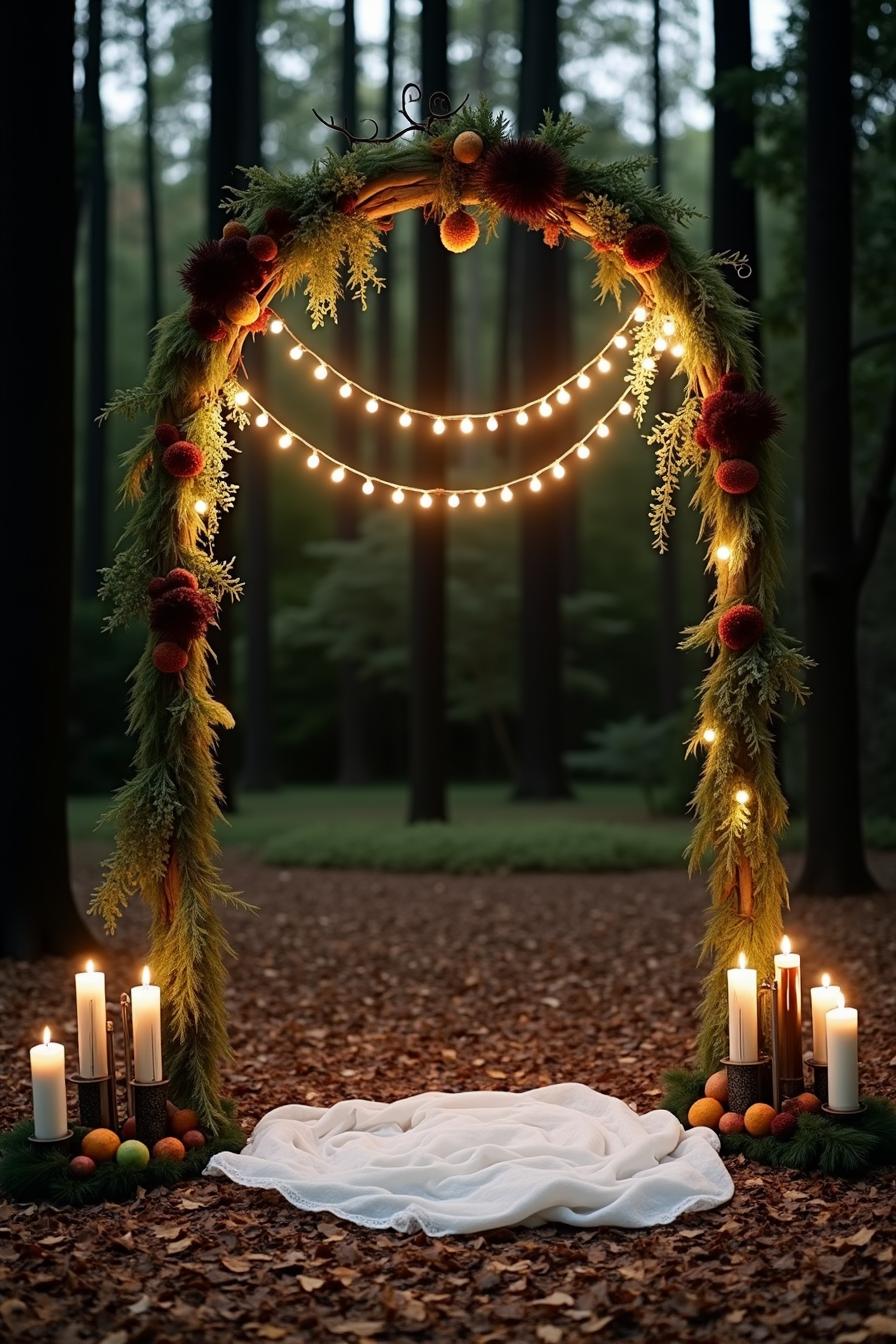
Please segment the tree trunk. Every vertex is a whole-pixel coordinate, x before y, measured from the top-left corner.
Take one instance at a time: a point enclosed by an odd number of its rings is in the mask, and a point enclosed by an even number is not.
[[[87,332],[85,429],[82,496],[82,525],[78,592],[83,598],[95,598],[99,581],[98,571],[107,560],[105,545],[106,496],[105,427],[96,420],[108,396],[108,189],[105,153],[105,131],[100,89],[103,31],[102,0],[90,0],[84,75],[82,123],[86,144],[87,262]]]
[[[519,763],[515,794],[519,799],[552,799],[568,796],[569,790],[563,759],[563,709],[561,587],[562,523],[569,525],[570,507],[564,499],[568,479],[561,484],[553,481],[538,496],[527,490],[520,491],[520,632],[521,654]],[[527,233],[520,238],[520,331],[524,334],[519,355],[526,390],[551,382],[560,372],[568,330],[568,315],[558,268],[564,256],[545,246],[540,236]],[[523,0],[519,123],[521,133],[530,132],[541,122],[543,110],[559,106],[557,0]],[[525,469],[550,455],[557,432],[536,416],[522,436]]]
[[[376,298],[376,351],[375,362],[376,386],[385,389],[392,389],[393,367],[392,286],[395,272],[391,262],[391,249],[387,247],[380,260],[379,267],[386,285]],[[385,54],[386,74],[383,96],[381,132],[384,137],[392,134],[394,126],[396,36],[397,17],[395,0],[388,0],[388,12]],[[376,428],[376,471],[382,476],[391,477],[393,464],[393,437],[395,430],[394,417],[378,416]]]
[[[143,163],[147,233],[148,298],[148,326],[151,333],[162,313],[160,241],[156,166],[154,100],[149,28],[148,0],[141,0],[140,5],[142,58],[144,67],[144,108]],[[150,333],[150,354],[154,339]]]
[[[750,0],[714,0],[715,83],[712,152],[712,246],[714,251],[740,251],[749,257],[751,272],[744,278],[729,270],[725,276],[750,305],[755,307],[759,294],[758,230],[756,193],[752,182],[735,170],[739,159],[753,150],[755,141],[755,112],[751,99],[718,93],[718,86],[733,72],[749,73],[752,68],[752,50]]]
[[[413,504],[411,546],[409,728],[410,822],[447,819],[445,740],[445,661],[446,613],[445,510],[439,500],[429,511]],[[426,408],[446,405],[451,374],[452,330],[451,257],[441,244],[437,228],[421,219],[417,221],[416,374],[417,402]],[[448,0],[427,0],[421,15],[421,77],[424,101],[436,91],[448,92]],[[415,473],[419,479],[439,486],[444,478],[444,460],[441,441],[434,438],[428,425],[418,421],[414,430]]]
[[[804,569],[807,648],[818,665],[812,674],[807,716],[807,853],[799,888],[810,893],[854,893],[874,889],[864,854],[858,745],[857,607],[858,591],[852,509],[850,384],[852,223],[848,207],[852,152],[851,99],[851,7],[813,4],[809,10],[807,37],[806,278],[806,414],[804,460]],[[831,280],[831,258],[839,258],[836,284]],[[812,339],[822,329],[825,340]]]
[[[75,126],[73,82],[74,3],[34,12],[13,6],[7,17],[10,51],[40,50],[42,93],[29,109],[28,134],[7,134],[5,170],[29,208],[29,237],[40,266],[12,268],[13,306],[17,316],[16,338],[8,348],[6,375],[23,406],[39,407],[46,465],[39,478],[40,545],[29,549],[29,586],[39,598],[21,605],[22,628],[17,632],[14,686],[6,684],[6,746],[16,776],[9,796],[7,836],[9,871],[17,875],[18,889],[7,892],[0,917],[0,955],[27,960],[43,955],[71,956],[91,950],[92,937],[79,918],[71,893],[66,816],[67,702],[71,612],[74,467],[74,402]],[[7,534],[17,534],[23,502],[35,498],[35,458],[25,452],[7,454]],[[16,81],[6,80],[3,89],[5,127],[16,127],[22,116]]]

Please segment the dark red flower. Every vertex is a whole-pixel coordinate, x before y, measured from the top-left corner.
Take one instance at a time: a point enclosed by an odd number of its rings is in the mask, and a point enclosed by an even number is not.
[[[167,577],[154,577],[149,582],[147,586],[147,592],[150,598],[155,598],[168,590],[168,582]]]
[[[726,493],[733,495],[744,495],[754,490],[759,481],[759,471],[753,462],[740,458],[727,458],[720,462],[715,472],[716,483]]]
[[[179,429],[175,425],[165,422],[161,422],[155,426],[155,437],[157,441],[161,446],[166,447],[171,444],[180,440],[182,436]]]
[[[185,440],[181,440],[166,447],[162,455],[162,466],[169,475],[178,479],[189,479],[198,475],[202,471],[204,464],[204,456],[201,449],[194,443]]]
[[[642,224],[634,227],[625,236],[622,247],[623,257],[629,270],[639,273],[653,271],[664,262],[669,253],[670,243],[667,233],[660,226],[653,224]]]
[[[775,400],[762,391],[740,392],[722,390],[705,397],[703,404],[703,421],[708,439],[713,447],[725,456],[746,456],[759,444],[774,435],[780,427],[782,420],[781,413]]]
[[[225,223],[222,232],[222,237],[226,239],[233,237],[246,238],[249,236],[249,229],[245,224],[237,220],[230,220]]]
[[[189,323],[195,332],[203,339],[213,342],[221,341],[227,334],[227,328],[214,311],[206,307],[195,305],[189,309],[188,318]]]
[[[248,326],[249,332],[265,332],[270,321],[273,316],[273,310],[267,307],[262,310],[260,315],[256,321]]]
[[[245,258],[245,241],[239,238],[205,241],[194,247],[187,262],[181,268],[181,282],[197,304],[215,309],[220,307],[241,288],[238,263],[241,255]]]
[[[216,615],[216,605],[208,594],[189,587],[177,587],[171,588],[150,602],[150,627],[165,639],[184,645],[191,640],[202,636]]]
[[[266,211],[264,218],[265,230],[268,235],[278,241],[293,228],[290,212],[280,206],[273,206]]]
[[[180,672],[186,667],[189,657],[187,651],[178,644],[171,641],[162,641],[157,644],[153,651],[153,663],[158,671],[165,674],[175,674]]]
[[[566,180],[566,167],[560,154],[551,146],[536,138],[520,138],[501,141],[485,154],[475,172],[475,181],[478,191],[510,218],[533,227],[542,227],[552,213],[563,205]]]
[[[765,626],[764,617],[758,607],[748,604],[736,604],[725,611],[719,620],[718,631],[720,642],[730,651],[740,653],[753,646],[763,634]]]
[[[694,430],[694,439],[697,444],[704,452],[709,452],[711,445],[707,436],[705,426],[702,420],[698,420]]]
[[[248,240],[247,247],[250,254],[258,260],[264,262],[271,262],[278,255],[278,247],[273,238],[265,234],[256,234]]]
[[[195,575],[190,571],[181,567],[177,567],[170,570],[165,578],[169,588],[178,587],[188,587],[195,590],[198,589],[198,581]]]
[[[744,375],[736,371],[728,371],[721,376],[718,386],[718,390],[722,390],[736,392],[745,392],[746,386]]]

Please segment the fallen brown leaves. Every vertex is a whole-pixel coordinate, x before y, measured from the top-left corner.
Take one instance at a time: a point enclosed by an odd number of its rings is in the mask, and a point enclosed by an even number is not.
[[[795,1341],[865,1344],[896,1338],[894,1250],[896,1175],[882,1171],[858,1185],[754,1168],[733,1159],[736,1196],[727,1208],[648,1231],[519,1229],[440,1241],[368,1231],[295,1210],[277,1196],[211,1180],[145,1194],[131,1204],[72,1212],[0,1203],[0,1338],[56,1344],[151,1344],[346,1340],[560,1344],[606,1340]],[[699,976],[693,960],[705,894],[678,873],[468,878],[272,871],[228,854],[229,878],[264,910],[261,918],[232,920],[238,952],[230,1000],[235,1056],[227,1081],[247,1128],[272,1106],[298,1100],[326,1106],[351,1093],[385,1100],[424,1089],[527,1088],[575,1078],[644,1108],[657,1102],[662,1069],[685,1060],[695,1037]],[[862,1011],[863,1084],[893,1096],[892,896],[840,900],[796,899],[788,922],[811,984],[823,969],[834,970]],[[0,966],[0,1124],[18,1119],[29,1105],[26,1047],[49,1018],[74,1058],[72,965],[48,961],[35,966]],[[142,924],[137,911],[102,958],[114,996],[143,961]],[[82,895],[95,880],[97,855],[90,850],[79,868]],[[896,869],[883,863],[877,869],[896,888]]]

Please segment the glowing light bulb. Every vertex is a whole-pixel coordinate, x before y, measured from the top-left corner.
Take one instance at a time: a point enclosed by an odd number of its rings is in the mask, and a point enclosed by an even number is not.
[[[352,393],[352,387],[348,382],[344,382],[340,387],[339,392],[340,397],[346,399],[350,397]]]
[[[423,493],[420,498],[420,508],[428,509],[432,506],[433,500],[429,493]]]
[[[241,389],[234,395],[234,404],[241,407],[247,405],[250,399],[250,394],[245,389]]]
[[[265,428],[269,423],[269,416],[265,413],[260,413],[255,418],[255,425],[259,428]]]
[[[589,374],[582,372],[584,373],[579,374],[576,380],[577,387],[581,390],[587,390],[591,385],[591,380]]]
[[[502,502],[507,503],[511,502],[513,498],[513,493],[509,486],[505,485],[500,492],[500,498]]]
[[[202,499],[197,499],[194,504],[194,511],[201,516],[207,514],[209,506],[206,500]]]
[[[490,415],[486,421],[486,427],[489,432],[495,432],[498,428],[498,420],[494,415]]]
[[[375,489],[374,484],[370,479],[364,481],[362,488],[362,492],[368,496],[373,494]]]
[[[334,468],[331,473],[331,480],[338,485],[344,481],[346,473],[344,468],[341,465]]]
[[[552,408],[549,402],[543,400],[539,405],[539,414],[544,418],[550,417],[552,413]]]
[[[565,405],[569,403],[571,399],[570,394],[566,387],[561,387],[556,394],[556,400],[558,404]]]
[[[620,333],[613,338],[613,343],[616,348],[621,350],[627,348],[628,340],[624,334]]]
[[[411,426],[412,422],[412,417],[408,411],[403,411],[398,420],[399,425],[403,428],[407,428]]]
[[[541,480],[536,476],[530,477],[529,486],[530,490],[534,493],[540,492],[542,488]]]
[[[403,503],[405,496],[403,490],[400,488],[396,488],[392,491],[391,499],[394,504],[399,505]]]
[[[716,741],[717,733],[715,729],[711,727],[706,727],[702,733],[702,739],[705,743],[710,745]]]
[[[294,361],[299,361],[303,356],[304,351],[302,345],[296,344],[289,350],[289,357]]]
[[[528,413],[522,409],[517,412],[515,419],[518,426],[524,426],[528,424]]]
[[[606,357],[602,357],[598,360],[597,367],[598,371],[602,374],[607,374],[611,369],[611,362]]]
[[[460,498],[456,493],[452,493],[448,499],[448,506],[453,509],[459,507],[460,503]]]
[[[743,806],[749,803],[751,796],[749,790],[743,787],[736,789],[734,796],[735,800],[738,805]],[[782,941],[782,951],[783,949],[783,940]]]
[[[597,437],[605,438],[609,436],[610,432],[609,427],[604,423],[602,422],[598,424],[596,431]]]
[[[627,416],[631,414],[632,410],[632,406],[627,400],[623,400],[619,404],[617,408],[619,414],[623,416]]]
[[[289,449],[292,445],[293,441],[292,434],[285,432],[278,437],[277,444],[280,449]]]
[[[460,422],[460,428],[462,433],[467,434],[471,433],[474,427],[472,419],[466,415]]]
[[[647,308],[642,304],[640,304],[635,307],[633,314],[634,319],[636,322],[643,323],[647,317]]]
[[[284,324],[282,320],[276,317],[269,325],[268,330],[271,334],[280,334],[284,329]]]
[[[576,453],[579,459],[584,460],[588,459],[590,456],[590,449],[585,443],[579,443],[576,448]]]
[[[365,404],[365,410],[370,414],[375,414],[379,408],[379,404],[375,397],[369,397]]]
[[[666,336],[671,336],[676,331],[676,325],[674,319],[670,317],[666,317],[663,322],[661,327],[662,333]]]
[[[730,560],[732,555],[731,547],[723,544],[718,546],[715,550],[714,554],[717,561],[724,563]]]
[[[669,344],[663,336],[658,336],[654,343],[654,349],[658,352],[662,352],[666,350]]]
[[[645,356],[642,360],[642,368],[649,372],[656,369],[656,360],[651,356]]]
[[[306,466],[310,469],[316,469],[320,463],[320,457],[316,451],[312,451],[306,459]]]
[[[673,357],[680,359],[684,355],[685,351],[684,345],[680,343],[676,343],[671,347],[670,352]]]
[[[552,468],[552,474],[557,480],[564,478],[566,473],[565,469],[561,463],[557,461]]]
[[[444,434],[446,427],[445,421],[441,418],[437,418],[433,423],[432,427],[433,431],[436,435],[440,435]]]
[[[483,508],[486,504],[486,497],[484,493],[480,491],[474,496],[474,505],[478,508]]]
[[[314,376],[318,381],[322,381],[326,379],[328,375],[328,369],[323,363],[319,363],[314,370]]]

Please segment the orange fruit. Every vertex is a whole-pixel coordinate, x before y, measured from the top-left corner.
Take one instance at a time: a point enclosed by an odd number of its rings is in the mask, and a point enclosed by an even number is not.
[[[744,1117],[744,1122],[747,1132],[754,1137],[762,1137],[768,1135],[771,1130],[771,1125],[776,1113],[773,1107],[765,1103],[756,1103],[746,1110]]]
[[[820,1112],[822,1103],[820,1099],[815,1094],[808,1092],[804,1092],[796,1098],[802,1112],[815,1113]]]
[[[194,1110],[188,1109],[177,1109],[170,1120],[170,1129],[173,1135],[180,1138],[189,1131],[198,1128],[200,1123],[198,1114]]]
[[[111,1130],[103,1128],[96,1128],[87,1133],[81,1141],[81,1150],[82,1154],[93,1159],[97,1163],[114,1160],[121,1141],[117,1134]]]
[[[728,1083],[727,1072],[724,1068],[710,1075],[706,1082],[704,1092],[706,1098],[711,1098],[719,1102],[726,1108],[728,1101]]]
[[[484,143],[480,135],[476,131],[469,130],[458,133],[453,142],[452,149],[454,158],[459,162],[465,164],[471,164],[477,161],[483,152]]]
[[[182,1161],[185,1156],[185,1146],[178,1137],[165,1137],[158,1141],[152,1149],[152,1158],[173,1161]]]
[[[719,1132],[722,1134],[733,1134],[742,1133],[745,1127],[743,1115],[733,1112],[726,1112],[721,1118],[719,1122]]]
[[[716,1130],[724,1111],[722,1104],[713,1098],[705,1097],[693,1103],[688,1112],[688,1123],[692,1126],[703,1126]]]

